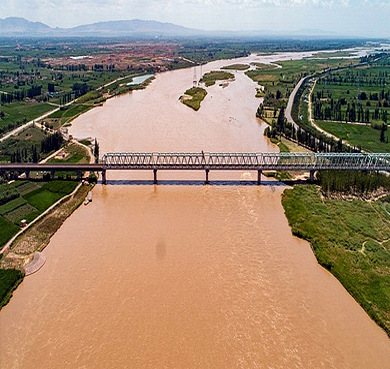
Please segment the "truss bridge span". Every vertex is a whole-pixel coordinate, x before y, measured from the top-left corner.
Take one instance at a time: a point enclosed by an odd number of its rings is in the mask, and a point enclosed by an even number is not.
[[[312,178],[315,171],[324,170],[390,171],[390,154],[367,154],[345,153],[224,153],[138,153],[107,153],[102,158],[101,163],[106,170],[154,170],[154,182],[157,183],[157,170],[206,170],[206,183],[208,183],[208,175],[210,170],[249,170],[258,171],[258,183],[260,180],[262,171],[276,170],[291,171],[310,171]]]
[[[205,170],[207,184],[210,170],[219,170],[258,171],[258,183],[260,183],[262,171],[309,171],[313,180],[315,171],[328,170],[386,171],[390,172],[390,154],[386,153],[369,154],[365,153],[211,153],[207,152],[193,153],[146,153],[138,152],[124,153],[106,153],[97,164],[47,163],[43,164],[23,163],[0,163],[0,174],[6,171],[25,172],[28,179],[31,171],[51,172],[53,178],[56,171],[76,171],[79,175],[84,171],[94,171],[102,173],[102,182],[106,184],[106,170],[154,170],[154,182],[157,183],[157,170]]]

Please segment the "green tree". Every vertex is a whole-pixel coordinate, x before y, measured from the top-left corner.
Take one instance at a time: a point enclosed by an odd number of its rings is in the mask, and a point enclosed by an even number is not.
[[[384,143],[386,140],[385,135],[386,129],[387,131],[387,126],[386,124],[382,124],[381,129],[380,138],[380,142]]]
[[[98,163],[99,159],[99,145],[95,137],[95,142],[93,151],[95,159],[95,162]]]

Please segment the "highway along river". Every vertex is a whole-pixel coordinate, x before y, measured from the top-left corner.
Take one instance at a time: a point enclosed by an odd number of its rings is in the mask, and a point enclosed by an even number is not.
[[[158,173],[163,183],[157,186],[140,181],[130,185],[123,180],[152,180],[153,173],[108,172],[109,186],[95,186],[93,203],[80,207],[57,232],[44,252],[48,262],[39,272],[26,278],[8,305],[1,311],[0,342],[1,368],[338,368],[390,368],[390,343],[385,333],[371,320],[334,277],[317,265],[309,244],[292,236],[281,205],[281,194],[285,187],[271,182],[261,186],[236,184],[238,180],[256,180],[257,173],[210,173],[211,186],[200,185],[196,180],[204,180],[204,173]],[[112,151],[273,151],[277,149],[263,137],[264,126],[254,116],[260,100],[255,98],[255,84],[241,72],[235,72],[236,80],[225,87],[211,86],[200,110],[196,113],[179,102],[179,96],[192,85],[193,68],[160,74],[147,89],[109,100],[106,104],[83,115],[74,122],[70,132],[76,137],[97,137],[102,153]],[[212,63],[203,67],[203,72],[228,64],[251,60],[272,61],[277,57],[252,57],[247,59]],[[291,53],[284,58],[302,57]]]

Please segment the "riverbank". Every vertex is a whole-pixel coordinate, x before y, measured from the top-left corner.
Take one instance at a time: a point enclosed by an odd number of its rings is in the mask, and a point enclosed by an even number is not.
[[[22,281],[23,281],[24,275],[21,270],[9,269],[0,269],[0,309],[8,303],[12,296],[13,291],[17,288]]]
[[[7,245],[2,250],[0,262],[0,308],[8,303],[11,297],[13,292],[23,280],[24,276],[24,267],[30,264],[36,257],[37,252],[41,252],[48,244],[51,238],[62,225],[65,220],[82,204],[89,191],[95,186],[91,185],[79,185],[72,193],[61,199],[37,218],[29,228],[13,237]],[[41,259],[39,267],[43,267],[44,259]],[[30,268],[30,272],[25,274],[32,274]]]
[[[293,234],[310,242],[318,263],[331,272],[377,324],[390,336],[390,271],[389,267],[390,259],[390,218],[386,210],[389,206],[390,198],[371,202],[356,199],[348,201],[324,198],[316,186],[296,186],[292,189],[285,190],[282,199],[282,203]]]

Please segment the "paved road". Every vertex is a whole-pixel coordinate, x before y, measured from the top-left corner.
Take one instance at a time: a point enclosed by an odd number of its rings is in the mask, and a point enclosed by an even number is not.
[[[296,94],[298,90],[302,84],[308,77],[303,77],[298,83],[290,95],[287,106],[285,112],[285,118],[286,118],[288,122],[292,124],[296,130],[300,127],[299,126],[293,119],[291,115],[293,104]]]

